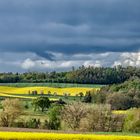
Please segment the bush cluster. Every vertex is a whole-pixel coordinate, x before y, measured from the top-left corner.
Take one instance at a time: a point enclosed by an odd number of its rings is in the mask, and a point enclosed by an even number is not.
[[[110,104],[112,109],[115,110],[124,110],[136,107],[137,108],[139,108],[140,106],[140,79],[137,77],[132,77],[132,78],[125,82],[121,84],[117,84],[102,87],[101,90],[95,93],[95,91],[90,91],[90,95],[89,93],[85,96],[85,99],[89,98],[89,94],[91,97],[92,98],[91,102],[99,104],[105,103],[106,104]],[[88,101],[90,100],[85,100]]]

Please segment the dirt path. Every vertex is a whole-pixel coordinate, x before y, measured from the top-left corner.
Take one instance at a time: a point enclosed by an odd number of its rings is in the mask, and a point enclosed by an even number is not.
[[[41,132],[46,133],[44,132],[49,133],[67,133],[78,134],[82,132],[67,131],[63,131],[59,130],[60,131],[55,130],[51,130],[39,129],[35,129],[23,128],[19,128],[5,127],[0,127],[0,131],[3,132],[3,131],[8,132]]]

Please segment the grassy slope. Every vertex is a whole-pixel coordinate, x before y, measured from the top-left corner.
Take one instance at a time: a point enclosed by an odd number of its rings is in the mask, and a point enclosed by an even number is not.
[[[134,77],[130,79],[121,84],[115,84],[109,87],[105,87],[109,89],[106,91],[113,92],[126,92],[127,93],[132,90],[133,92],[134,89],[139,91],[140,89],[140,78],[136,77]]]

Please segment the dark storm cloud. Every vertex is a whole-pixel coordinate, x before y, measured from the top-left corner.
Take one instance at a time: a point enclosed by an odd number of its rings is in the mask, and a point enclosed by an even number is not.
[[[100,53],[107,52],[127,52],[138,51],[140,48],[140,17],[139,19],[140,11],[140,1],[136,0],[132,1],[133,0],[0,0],[0,52],[31,52],[35,53],[39,56],[46,58],[46,59],[53,60],[53,56],[50,52],[59,52],[65,54],[71,55],[71,54],[96,52]]]

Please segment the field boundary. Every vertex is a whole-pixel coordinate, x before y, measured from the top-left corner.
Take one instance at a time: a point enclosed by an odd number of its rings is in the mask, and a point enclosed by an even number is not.
[[[27,132],[31,133],[29,132],[36,133],[49,133],[64,134],[86,134],[84,135],[88,134],[86,135],[90,134],[93,135],[91,134],[96,135],[107,135],[122,136],[135,136],[140,137],[140,134],[138,133],[130,133],[114,132],[88,132],[74,131],[70,130],[66,131],[62,130],[54,130],[38,129],[25,128],[21,128],[5,127],[0,127],[0,132]]]

